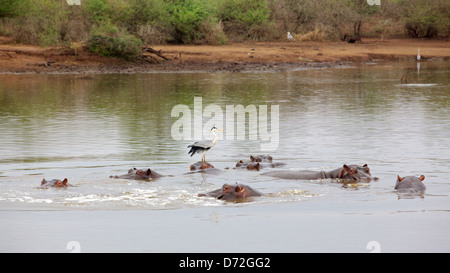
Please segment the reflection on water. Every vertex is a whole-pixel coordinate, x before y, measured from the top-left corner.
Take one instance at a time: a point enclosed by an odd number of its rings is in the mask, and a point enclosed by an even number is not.
[[[349,242],[359,242],[348,251],[364,251],[368,241],[379,240],[383,249],[410,251],[410,243],[433,250],[448,251],[448,243],[442,244],[442,238],[448,238],[448,224],[450,156],[450,63],[446,61],[423,61],[418,74],[415,62],[374,64],[336,69],[320,69],[267,73],[193,73],[77,75],[0,75],[0,210],[2,214],[1,251],[23,251],[23,245],[38,246],[37,251],[59,251],[51,247],[63,234],[50,223],[64,221],[67,227],[64,234],[73,234],[98,221],[92,232],[81,233],[85,240],[80,247],[94,251],[149,251],[184,251],[279,251],[298,252],[305,248],[314,251],[345,251]],[[183,104],[194,110],[194,97],[202,97],[203,108],[212,103],[225,109],[227,105],[279,105],[279,148],[271,154],[276,162],[286,163],[281,169],[331,170],[346,164],[369,164],[373,176],[381,178],[374,183],[344,184],[328,180],[312,181],[283,180],[259,175],[264,169],[259,172],[233,168],[239,160],[247,160],[250,155],[261,154],[261,139],[248,139],[239,140],[225,136],[207,153],[207,160],[222,171],[215,175],[188,173],[190,164],[200,160],[200,154],[189,157],[187,148],[194,140],[173,140],[170,129],[177,118],[170,117],[173,106]],[[243,183],[264,194],[247,202],[226,202],[197,195],[220,188],[225,183]],[[423,175],[427,177],[427,190],[423,198],[399,199],[393,190],[397,175]],[[132,167],[149,168],[167,176],[148,182],[109,178],[110,175],[124,174]],[[263,237],[262,243],[250,236],[243,236],[239,249],[227,247],[229,238],[222,233],[232,230]],[[65,189],[37,189],[43,177],[47,179],[67,179],[75,186]],[[28,233],[54,235],[31,245]],[[113,248],[103,236],[112,236],[119,241],[120,249]],[[419,240],[413,241],[404,230],[412,227]],[[190,226],[189,235],[179,231],[180,219],[183,226]],[[28,210],[50,210],[49,214],[32,214]],[[405,75],[409,84],[401,84],[400,78]],[[125,228],[137,231],[124,235]],[[63,246],[77,238],[69,237]],[[146,232],[144,237],[134,236]],[[54,212],[64,210],[64,215]]]
[[[277,160],[287,163],[287,168],[320,170],[355,163],[369,163],[375,176],[386,177],[386,187],[390,187],[390,176],[426,173],[437,183],[448,183],[443,175],[449,172],[450,158],[448,151],[450,128],[449,62],[423,62],[419,75],[413,63],[384,64],[338,69],[319,69],[270,73],[167,74],[85,75],[0,75],[0,170],[2,191],[0,200],[58,204],[68,207],[74,205],[110,203],[126,207],[133,204],[150,208],[177,207],[176,203],[202,206],[210,202],[196,196],[198,192],[218,187],[225,183],[249,183],[258,189],[261,185],[270,194],[280,193],[279,182],[267,181],[261,184],[262,178],[254,173],[228,170],[225,175],[211,176],[206,180],[198,175],[183,175],[200,156],[188,157],[186,148],[193,140],[176,141],[172,138],[170,129],[175,120],[170,114],[175,105],[182,104],[194,109],[194,97],[202,97],[203,107],[213,103],[224,109],[226,105],[280,105],[280,148],[271,154]],[[220,168],[233,167],[237,161],[259,152],[261,140],[248,140],[248,129],[246,141],[229,138],[222,140],[208,153],[208,159]],[[105,180],[109,175],[124,172],[131,167],[149,167],[165,174],[173,174],[176,178],[162,178],[166,182],[144,183],[121,182]],[[43,176],[48,179],[68,177],[70,182],[79,186],[76,190],[42,192],[33,190]],[[408,74],[411,84],[399,85],[399,77]],[[298,186],[284,191],[303,191]],[[322,196],[321,191],[304,196]],[[362,188],[353,186],[345,188]]]

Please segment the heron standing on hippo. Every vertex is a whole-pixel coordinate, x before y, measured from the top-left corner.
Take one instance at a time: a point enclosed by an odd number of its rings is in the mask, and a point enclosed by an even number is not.
[[[205,157],[206,152],[212,148],[217,142],[217,136],[215,133],[216,131],[225,132],[224,130],[219,129],[214,126],[211,128],[211,132],[214,136],[214,140],[207,140],[197,141],[194,143],[188,146],[188,148],[191,148],[188,153],[189,155],[190,153],[191,157],[196,153],[203,153],[202,160],[202,165],[201,169],[212,168],[213,168],[213,166],[206,162]]]

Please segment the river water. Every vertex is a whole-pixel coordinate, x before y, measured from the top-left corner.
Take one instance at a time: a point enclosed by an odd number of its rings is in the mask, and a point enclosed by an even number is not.
[[[279,72],[211,73],[86,74],[2,74],[0,80],[0,252],[157,252],[450,252],[450,179],[450,61],[426,60],[417,67],[416,62],[371,63],[335,68],[297,69]],[[238,161],[259,154],[270,154],[276,162],[286,163],[280,169],[330,170],[346,164],[368,164],[372,174],[380,179],[369,183],[347,184],[326,180],[317,181],[285,180],[260,175],[265,169],[258,172],[233,168]],[[212,124],[226,130],[224,134],[218,132],[219,142],[206,155],[206,160],[222,171],[218,174],[189,173],[189,165],[201,159],[201,154],[189,157],[187,146],[202,136],[199,128],[205,125],[204,139],[213,139],[207,129]],[[229,202],[197,196],[220,187],[225,183],[249,185],[265,195],[245,202]],[[258,116],[267,112],[269,139],[261,135],[263,124],[246,120],[244,139],[238,138],[239,124],[227,112],[227,107],[240,105],[256,110]],[[397,176],[423,175],[427,190],[423,196],[398,196],[393,190]],[[148,168],[168,176],[150,182],[109,178],[109,176],[125,174],[131,167]],[[67,178],[73,187],[62,189],[37,189],[42,179]],[[174,110],[181,106],[190,113],[191,132],[174,126],[183,116]],[[187,132],[188,139],[180,139],[173,132]],[[402,76],[408,77],[408,84],[399,84]],[[207,110],[212,108],[216,110],[213,120]]]

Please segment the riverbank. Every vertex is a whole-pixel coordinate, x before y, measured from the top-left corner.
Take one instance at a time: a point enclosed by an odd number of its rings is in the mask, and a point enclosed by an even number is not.
[[[0,73],[111,73],[172,72],[218,72],[222,71],[235,72],[241,71],[288,70],[297,68],[301,66],[315,66],[322,67],[361,62],[370,62],[380,60],[415,60],[419,47],[422,60],[437,58],[450,58],[450,41],[411,39],[396,39],[381,41],[377,39],[363,39],[363,43],[329,42],[260,42],[242,43],[218,46],[202,45],[159,45],[151,47],[162,56],[147,51],[139,61],[130,62],[115,58],[99,56],[91,53],[81,46],[68,48],[48,47],[43,48],[37,46],[10,44],[7,38],[0,37]]]

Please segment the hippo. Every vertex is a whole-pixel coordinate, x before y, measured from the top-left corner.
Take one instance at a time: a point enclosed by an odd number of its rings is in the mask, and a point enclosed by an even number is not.
[[[223,173],[223,171],[219,169],[213,168],[204,168],[206,169],[202,169],[194,170],[183,174],[186,175],[198,173],[212,175],[217,175]]]
[[[242,184],[238,184],[234,185],[224,184],[221,189],[219,189],[209,192],[205,194],[201,194],[197,195],[200,197],[204,196],[217,198],[217,199],[229,201],[243,199],[250,197],[256,196],[260,196],[263,195],[259,192],[253,189],[249,186]]]
[[[290,170],[284,171],[274,171],[261,174],[265,175],[285,179],[313,180],[324,179],[340,179],[360,182],[361,180],[365,181],[378,180],[378,177],[372,177],[368,165],[364,164],[363,166],[353,165],[348,165],[344,164],[343,167],[327,172],[323,171],[312,171],[306,170],[294,171]]]
[[[258,171],[263,168],[273,168],[286,165],[285,163],[272,163],[273,159],[272,156],[268,155],[259,155],[255,156],[251,155],[250,157],[250,161],[245,161],[241,160],[236,164],[235,168],[246,168],[249,170],[256,170]]]
[[[273,168],[283,166],[287,164],[283,163],[269,163],[251,162],[245,162],[241,160],[236,164],[235,168],[246,168],[249,170],[256,170],[258,171],[263,168]]]
[[[426,176],[422,175],[420,177],[410,176],[403,177],[403,178],[398,175],[397,180],[395,186],[395,190],[399,193],[421,194],[425,193],[426,187],[423,182]]]
[[[250,157],[250,161],[253,162],[267,162],[271,163],[273,159],[272,156],[268,155],[259,155],[255,156],[251,155]]]
[[[48,181],[44,178],[41,182],[41,184],[39,188],[44,189],[48,189],[48,187],[64,188],[69,187],[71,187],[74,186],[68,183],[68,179],[66,177],[65,179],[61,181],[60,179],[53,179],[49,181]]]
[[[123,175],[117,176],[118,175],[112,176],[111,174],[110,178],[133,179],[136,180],[150,180],[155,179],[164,176],[160,174],[154,171],[153,171],[149,168],[146,170],[131,168],[128,172],[128,173]]]

